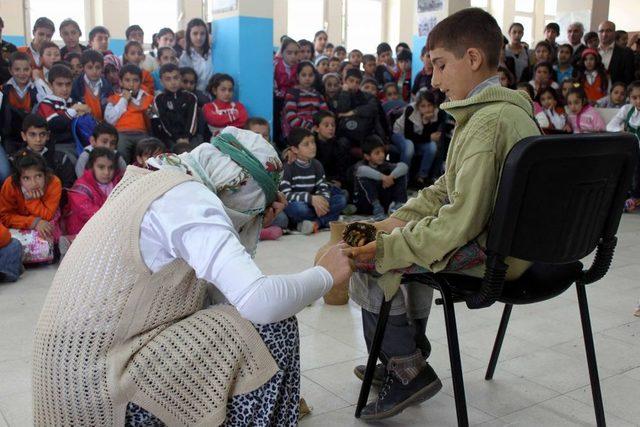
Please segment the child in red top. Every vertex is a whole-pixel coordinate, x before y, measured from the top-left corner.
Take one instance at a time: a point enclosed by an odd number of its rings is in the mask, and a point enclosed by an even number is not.
[[[592,49],[585,49],[581,55],[583,67],[579,80],[586,94],[589,104],[593,105],[599,100],[608,95],[610,82],[600,56],[596,50]]]
[[[141,44],[136,41],[129,41],[125,46],[123,57],[123,65],[130,64],[134,64],[140,68],[145,59],[145,56]],[[152,75],[148,71],[141,68],[141,87],[148,95],[154,95],[155,85]]]
[[[127,64],[119,71],[121,92],[110,96],[104,113],[105,121],[115,126],[119,133],[118,144],[118,149],[128,165],[133,162],[136,143],[148,136],[150,125],[148,109],[153,103],[154,98],[141,89],[142,72],[140,68],[133,64]]]
[[[98,147],[91,151],[85,172],[68,191],[68,202],[64,214],[67,234],[73,235],[77,234],[89,220],[102,206],[113,189],[123,176],[117,167],[117,158],[114,152],[106,148]]]
[[[39,236],[46,240],[56,241],[60,234],[55,219],[59,214],[59,207],[62,190],[61,180],[49,172],[43,157],[27,150],[23,150],[16,154],[14,164],[14,174],[6,179],[0,191],[0,221],[5,227],[21,230],[35,230]]]
[[[234,80],[230,75],[218,73],[211,77],[207,90],[210,93],[214,100],[203,107],[203,114],[206,121],[213,136],[216,136],[225,126],[234,126],[240,128],[244,127],[248,118],[246,108],[239,102],[233,102],[234,86]]]

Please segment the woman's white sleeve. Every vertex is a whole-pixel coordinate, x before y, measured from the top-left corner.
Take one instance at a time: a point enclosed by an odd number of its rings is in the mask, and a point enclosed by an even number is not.
[[[143,220],[140,245],[143,258],[152,271],[157,271],[173,259],[181,258],[194,269],[198,278],[206,280],[216,286],[230,303],[235,306],[243,317],[255,323],[270,323],[286,319],[326,293],[333,284],[332,276],[323,267],[315,267],[296,274],[277,276],[265,276],[242,245],[220,200],[201,184],[192,182],[179,185],[152,203]],[[162,265],[158,265],[157,259],[163,259]]]

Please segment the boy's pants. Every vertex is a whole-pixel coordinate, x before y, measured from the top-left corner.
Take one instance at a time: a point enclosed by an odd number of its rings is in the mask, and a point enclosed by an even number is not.
[[[425,333],[426,326],[431,307],[433,295],[433,289],[427,286],[408,284],[401,287],[392,300],[392,305],[381,348],[380,360],[386,365],[391,357],[407,357],[420,350],[425,359],[429,356],[431,348]],[[384,297],[381,289],[374,277],[361,273],[354,273],[351,279],[349,288],[351,299],[362,307],[363,333],[368,349],[370,349],[379,316],[379,310]]]
[[[356,205],[359,213],[366,214],[371,214],[373,211],[373,202],[378,201],[386,210],[392,202],[399,203],[405,203],[407,200],[407,175],[395,179],[395,184],[388,188],[384,189],[381,181],[368,178],[356,177],[356,188],[357,200]]]
[[[284,211],[292,223],[296,224],[306,220],[317,221],[320,228],[327,227],[329,223],[338,219],[341,212],[346,207],[347,201],[345,196],[339,188],[333,187],[331,189],[331,196],[329,202],[329,212],[325,215],[321,217],[317,217],[316,213],[313,207],[305,202],[299,202],[295,201],[288,204]]]
[[[135,154],[137,142],[149,136],[143,132],[118,132],[118,141],[117,150],[121,155],[127,164],[132,164],[135,159]]]

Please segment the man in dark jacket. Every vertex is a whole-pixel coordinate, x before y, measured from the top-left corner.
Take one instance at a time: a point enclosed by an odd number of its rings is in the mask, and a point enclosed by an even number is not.
[[[598,50],[604,65],[608,71],[612,82],[616,82],[621,81],[628,85],[634,78],[634,59],[632,51],[627,48],[621,48],[615,44],[615,24],[610,21],[603,21],[598,28],[600,43]]]

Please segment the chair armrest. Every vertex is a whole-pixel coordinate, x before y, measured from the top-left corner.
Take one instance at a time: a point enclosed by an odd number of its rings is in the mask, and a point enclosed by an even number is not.
[[[504,283],[508,266],[504,261],[504,257],[496,253],[488,252],[487,255],[486,266],[483,281],[478,293],[465,297],[468,308],[473,309],[488,307],[495,303],[502,293]]]
[[[583,270],[581,277],[577,280],[577,284],[584,285],[593,283],[603,278],[608,271],[611,264],[617,243],[617,236],[613,236],[609,238],[604,239],[597,245],[596,254],[591,267],[587,270]]]

